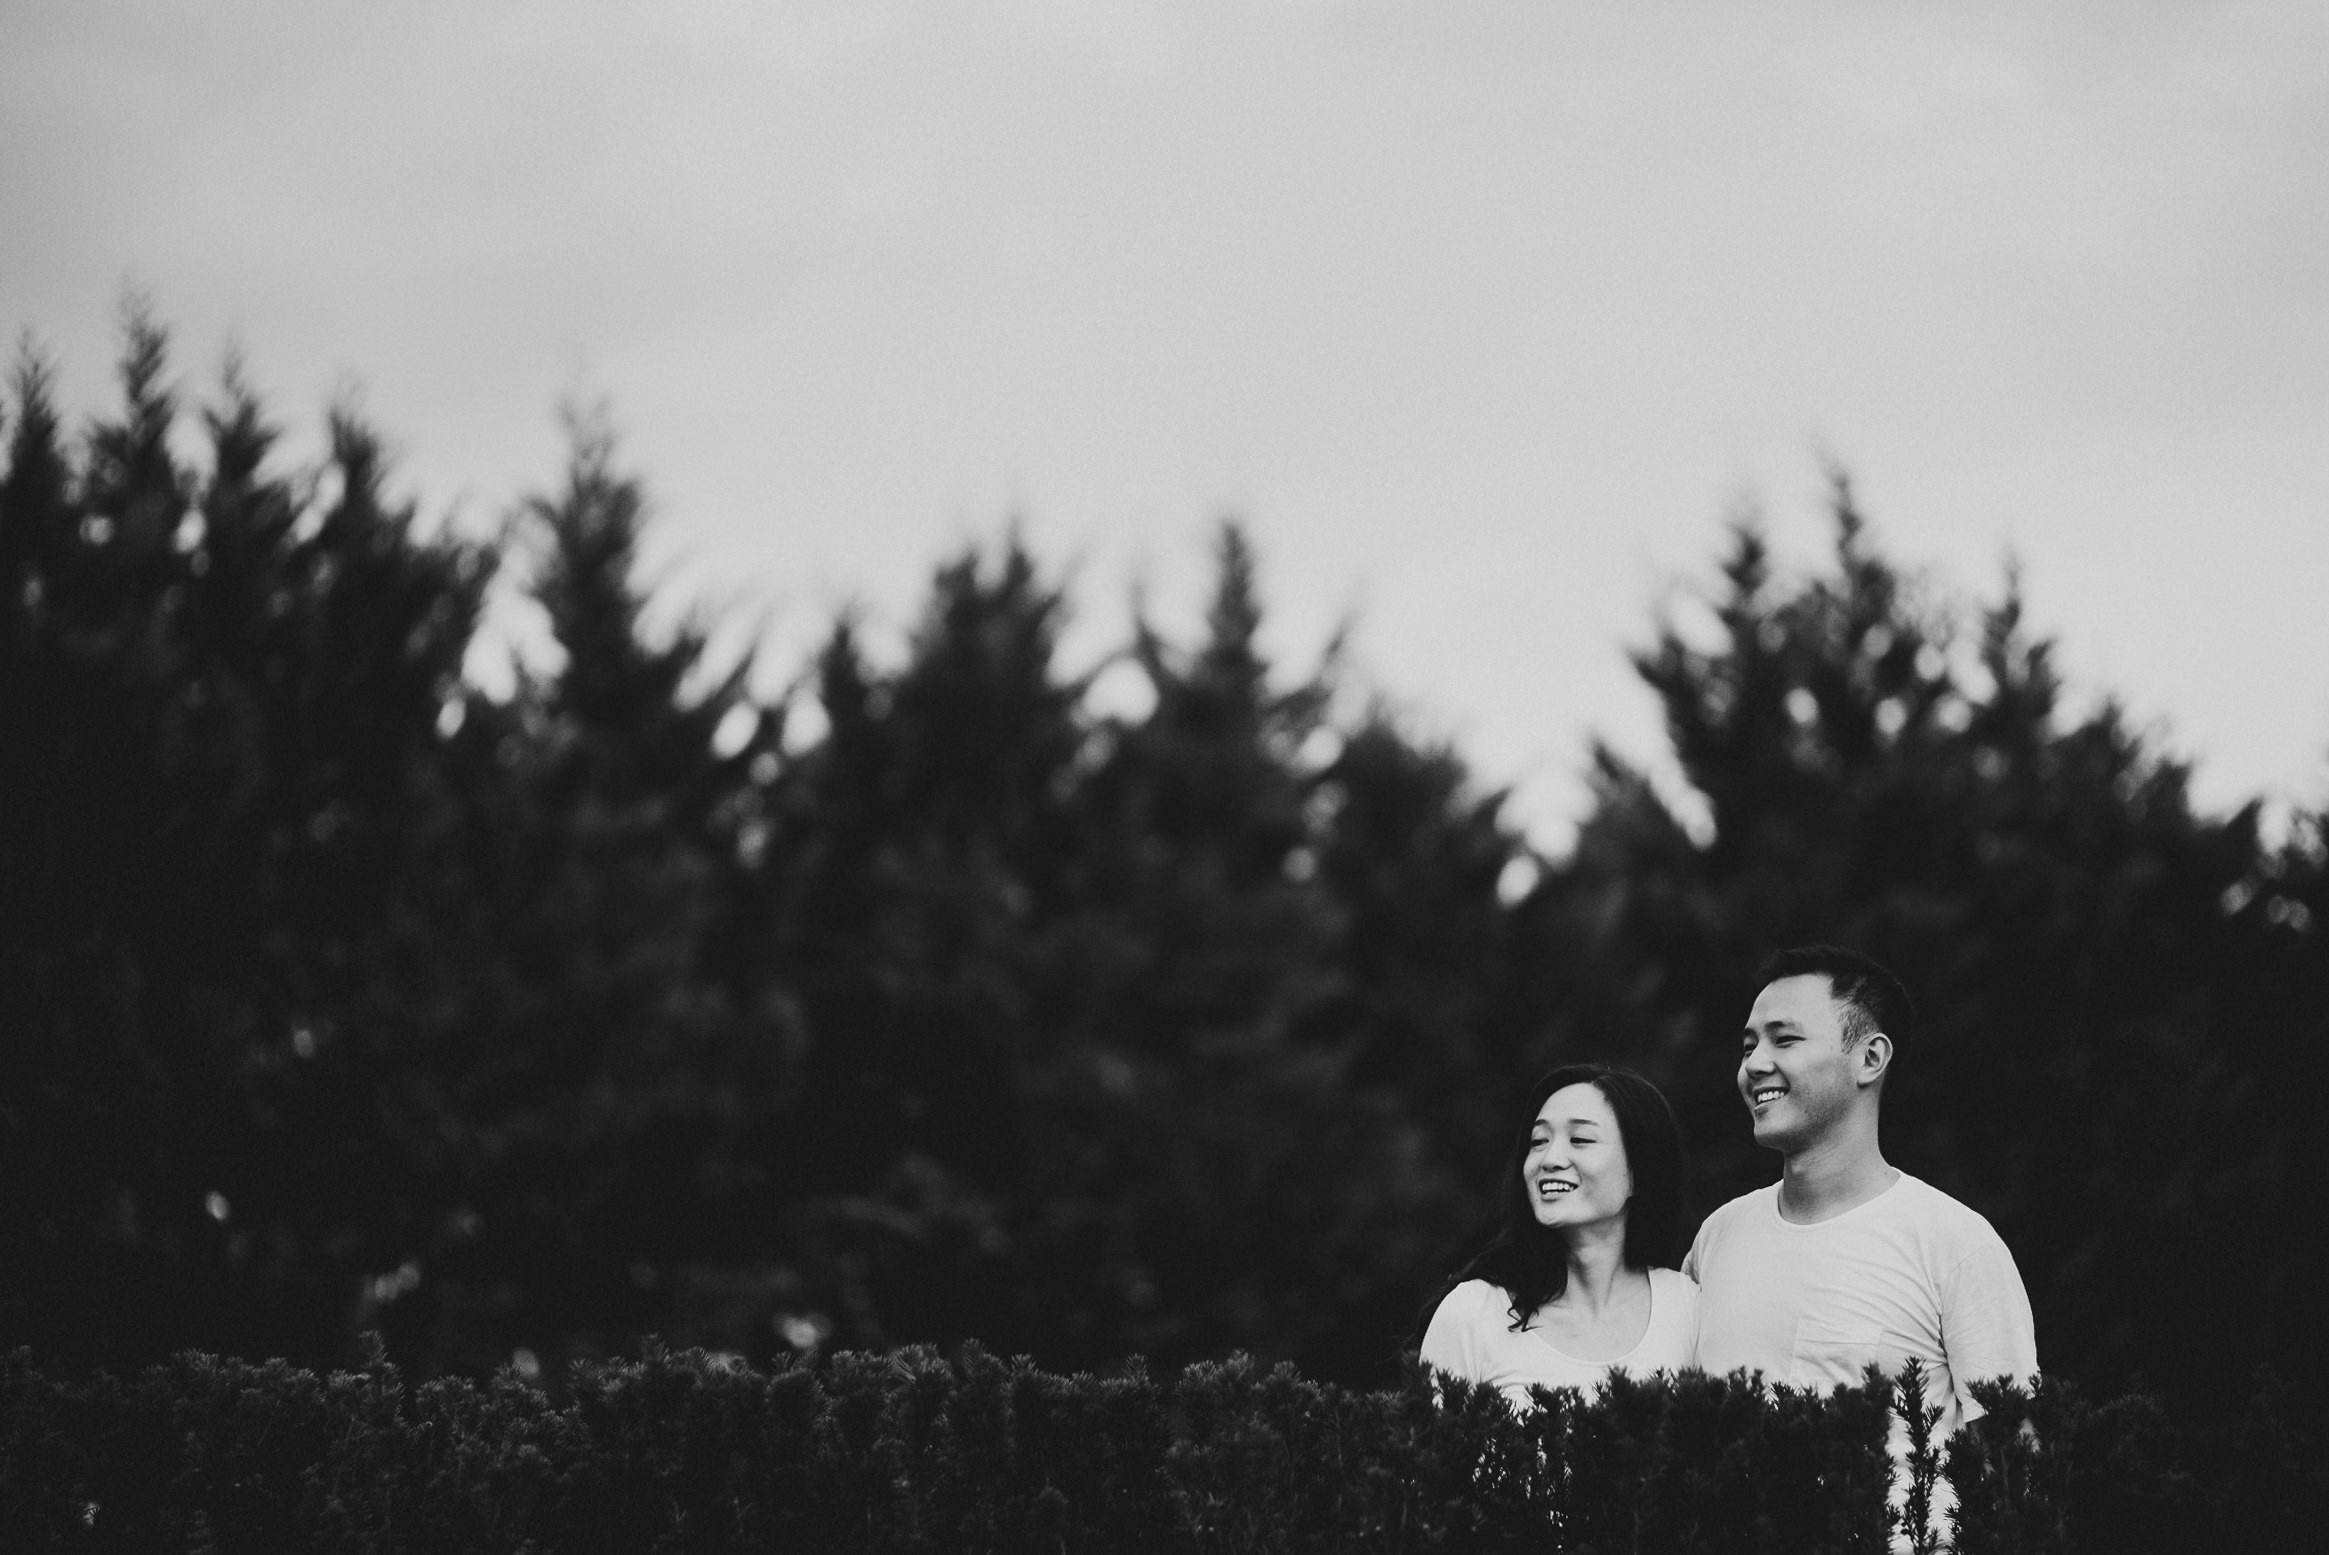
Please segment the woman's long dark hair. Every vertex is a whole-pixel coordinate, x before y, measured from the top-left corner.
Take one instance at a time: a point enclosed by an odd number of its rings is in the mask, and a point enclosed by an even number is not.
[[[1614,1113],[1632,1181],[1622,1258],[1628,1268],[1676,1267],[1681,1250],[1684,1163],[1680,1127],[1668,1103],[1655,1086],[1631,1069],[1591,1063],[1560,1066],[1541,1077],[1530,1089],[1496,1192],[1498,1230],[1490,1243],[1458,1270],[1424,1311],[1416,1340],[1440,1301],[1458,1285],[1473,1278],[1489,1281],[1507,1292],[1515,1331],[1539,1308],[1565,1291],[1568,1274],[1566,1240],[1561,1230],[1538,1224],[1521,1174],[1537,1116],[1555,1092],[1576,1084],[1593,1084],[1602,1094]]]

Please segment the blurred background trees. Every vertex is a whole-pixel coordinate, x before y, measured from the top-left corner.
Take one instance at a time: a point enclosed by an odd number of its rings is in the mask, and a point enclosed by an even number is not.
[[[1234,524],[1217,533],[1211,606],[1193,642],[1139,624],[1110,667],[1058,662],[1069,600],[1013,535],[940,565],[900,663],[878,663],[844,618],[803,675],[802,708],[756,700],[750,664],[716,662],[708,622],[651,630],[638,554],[650,506],[600,416],[571,416],[568,467],[506,537],[558,650],[499,697],[463,679],[499,551],[418,524],[361,418],[337,410],[321,468],[285,470],[272,422],[236,373],[189,419],[156,324],[132,317],[115,412],[68,432],[37,356],[15,371],[0,492],[0,1340],[76,1360],[135,1362],[188,1345],[338,1364],[370,1327],[421,1373],[629,1351],[645,1333],[736,1352],[976,1338],[1069,1369],[1139,1351],[1166,1365],[1243,1348],[1349,1382],[1385,1378],[1420,1306],[1478,1233],[1526,1080],[1585,1055],[1632,1062],[1669,1090],[1692,1142],[1698,1209],[1771,1178],[1731,1091],[1735,1032],[1762,952],[1810,937],[1860,944],[1901,971],[1925,1012],[1887,1110],[1891,1158],[1989,1214],[2022,1263],[2049,1365],[2101,1387],[2135,1375],[2204,1395],[2268,1358],[2301,1379],[2329,1380],[2317,1327],[2329,974],[2324,816],[2196,813],[2182,768],[2113,706],[2074,711],[2009,579],[1992,600],[1952,597],[1886,559],[1839,479],[1833,556],[1809,577],[1780,577],[1751,525],[1732,533],[1703,623],[1660,623],[1635,662],[1665,712],[1680,789],[1601,751],[1574,848],[1540,859],[1448,747],[1342,692],[1334,646],[1305,668],[1269,662],[1259,562]],[[1143,711],[1098,712],[1089,674],[1137,675]]]

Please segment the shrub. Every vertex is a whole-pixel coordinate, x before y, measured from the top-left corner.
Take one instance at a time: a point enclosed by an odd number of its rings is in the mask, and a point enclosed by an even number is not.
[[[1392,1389],[1350,1390],[1236,1356],[1158,1383],[1137,1362],[1106,1375],[1057,1375],[967,1344],[951,1357],[925,1347],[782,1362],[763,1373],[718,1356],[650,1347],[637,1361],[575,1367],[558,1401],[508,1371],[482,1382],[450,1378],[409,1390],[376,1351],[365,1370],[332,1374],[191,1353],[133,1376],[50,1374],[26,1350],[0,1357],[0,1546],[11,1550],[558,1551],[1256,1551],[1885,1552],[1889,1541],[1887,1428],[1916,1385],[1877,1378],[1824,1397],[1735,1377],[1617,1378],[1596,1396],[1544,1391],[1517,1417],[1497,1392],[1409,1368]],[[2189,1443],[2156,1401],[2138,1393],[2094,1402],[2066,1381],[1982,1385],[1986,1417],[1909,1457],[1908,1506],[1953,1493],[1956,1548],[1966,1553],[2187,1548],[2252,1534],[2297,1549],[2323,1525],[2325,1476],[2311,1440],[2285,1421],[2283,1390],[2266,1376],[2231,1438]]]

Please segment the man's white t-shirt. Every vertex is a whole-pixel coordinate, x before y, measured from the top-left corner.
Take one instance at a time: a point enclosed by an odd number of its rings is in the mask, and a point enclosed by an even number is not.
[[[1528,1391],[1532,1385],[1592,1392],[1614,1367],[1643,1378],[1659,1371],[1678,1371],[1690,1364],[1700,1296],[1697,1287],[1674,1269],[1650,1269],[1651,1314],[1640,1340],[1625,1354],[1607,1361],[1582,1360],[1556,1348],[1540,1329],[1533,1326],[1513,1331],[1509,1296],[1503,1287],[1484,1280],[1466,1280],[1453,1288],[1434,1311],[1421,1346],[1421,1359],[1440,1370],[1500,1388],[1518,1411],[1533,1407]]]
[[[1842,1214],[1811,1224],[1792,1224],[1779,1215],[1778,1184],[1738,1197],[1706,1219],[1683,1266],[1701,1289],[1696,1364],[1710,1374],[1759,1370],[1767,1382],[1822,1389],[1861,1382],[1871,1360],[1896,1375],[1912,1357],[1925,1365],[1927,1405],[1942,1408],[1936,1441],[1984,1412],[1966,1390],[1971,1381],[2000,1376],[2026,1380],[2038,1370],[2032,1310],[2011,1253],[1984,1217],[1932,1186],[1903,1172],[1891,1187]]]

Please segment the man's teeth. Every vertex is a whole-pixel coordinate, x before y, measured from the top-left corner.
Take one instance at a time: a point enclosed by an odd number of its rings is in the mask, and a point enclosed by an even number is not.
[[[1753,1100],[1758,1104],[1774,1099],[1785,1094],[1784,1090],[1780,1088],[1760,1088],[1753,1092]]]

